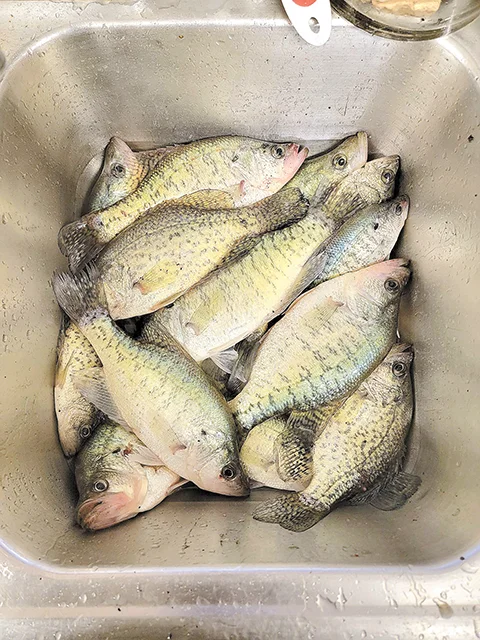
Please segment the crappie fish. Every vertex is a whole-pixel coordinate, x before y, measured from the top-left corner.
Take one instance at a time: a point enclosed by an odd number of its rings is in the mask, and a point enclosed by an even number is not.
[[[164,465],[183,478],[191,480],[201,488],[226,495],[244,496],[248,494],[248,484],[240,466],[235,424],[224,399],[201,369],[165,330],[163,342],[156,345],[137,342],[122,332],[108,315],[98,273],[93,266],[75,276],[67,273],[54,275],[53,285],[58,302],[77,325],[95,349],[104,367],[86,371],[76,379],[77,388],[92,402],[115,422],[128,426],[135,434],[158,458],[158,465]]]
[[[100,530],[134,517],[139,513],[152,509],[186,481],[164,466],[151,466],[149,462],[150,451],[133,434],[122,427],[110,422],[100,425],[77,457],[75,464],[75,476],[79,494],[77,509],[77,520],[79,525],[88,530]],[[139,460],[146,460],[147,464],[140,463]]]
[[[135,190],[143,179],[157,166],[166,153],[175,149],[175,146],[165,147],[148,151],[134,152],[124,141],[117,137],[112,137],[105,149],[103,165],[100,173],[89,195],[87,210],[92,212],[104,209],[114,204],[124,198]]]
[[[294,143],[271,143],[239,136],[225,136],[197,141],[177,148],[166,154],[153,171],[143,179],[136,190],[117,203],[103,210],[88,214],[62,228],[59,235],[59,248],[68,258],[70,268],[75,272],[96,256],[107,243],[147,211],[168,200],[177,199],[201,190],[220,190],[228,196],[232,208],[252,204],[278,191],[296,172],[306,157],[308,150]]]
[[[385,356],[395,341],[400,296],[407,283],[410,273],[405,259],[395,259],[368,267],[325,282],[299,297],[283,317],[267,332],[260,345],[246,386],[229,404],[240,428],[248,429],[274,415],[282,414],[293,409],[307,411],[347,396],[367,377]]]
[[[153,315],[147,322],[146,329],[152,332],[157,321],[167,328],[198,362],[208,357],[218,360],[224,360],[224,352],[263,325],[282,313],[289,305],[318,275],[321,268],[318,258],[323,243],[338,226],[341,221],[359,203],[358,188],[375,202],[380,196],[387,197],[391,192],[391,182],[386,189],[381,177],[385,171],[395,173],[398,167],[398,157],[372,161],[342,180],[323,205],[309,210],[304,219],[287,228],[264,236],[246,255],[217,271],[177,300],[172,307]],[[349,165],[354,166],[359,143],[353,138],[339,146],[350,159]],[[362,151],[357,161],[361,163],[365,157]],[[332,157],[338,156],[338,148],[331,152]],[[327,156],[326,161],[331,165],[331,160]]]
[[[387,258],[396,242],[408,215],[409,201],[406,195],[385,203],[367,207],[349,217],[346,222],[323,243],[317,255],[313,255],[309,262],[310,269],[321,275],[308,287],[310,288],[334,277],[374,264]],[[228,384],[228,389],[237,393],[241,390],[248,378],[250,368],[254,358],[256,345],[244,344],[245,340],[234,347],[238,357],[234,365]],[[224,351],[219,356],[223,357]]]
[[[366,132],[360,132],[347,138],[329,151],[307,159],[297,173],[287,184],[286,188],[297,188],[308,198],[311,207],[315,207],[324,202],[336,186],[345,178],[356,170],[364,166],[367,161],[368,153],[368,138]]]
[[[409,200],[407,196],[402,196],[388,202],[369,206],[350,217],[326,242],[319,255],[318,268],[320,276],[313,281],[311,287],[315,286],[327,280],[349,272],[357,270],[388,258],[406,221],[409,209]]]
[[[300,491],[306,487],[311,479],[309,475],[301,481],[284,482],[278,475],[274,445],[278,437],[286,427],[287,418],[283,416],[276,416],[254,427],[248,434],[241,448],[240,459],[246,474],[252,481],[261,485],[289,491]]]
[[[341,211],[346,199],[351,214],[369,205],[380,203],[390,199],[394,196],[396,178],[400,165],[400,158],[397,154],[372,160],[366,164],[363,171],[359,169],[347,179],[342,181],[329,199],[329,207],[333,210]],[[355,182],[356,189],[353,195],[351,188],[351,182]]]
[[[82,333],[68,318],[63,317],[57,349],[57,360],[55,376],[54,394],[58,433],[61,446],[66,457],[70,458],[77,453],[99,423],[101,419],[97,408],[85,399],[75,386],[74,381],[77,374],[84,370],[100,367],[101,363],[94,350]]]
[[[410,370],[413,354],[409,345],[395,345],[383,361],[333,415],[316,441],[313,456],[313,473],[309,485],[300,493],[283,496],[260,505],[254,513],[254,518],[261,521],[278,523],[284,528],[294,531],[305,531],[327,515],[335,505],[348,499],[352,505],[368,502],[380,509],[391,510],[401,506],[413,495],[420,485],[420,478],[400,471],[406,438],[412,418],[413,400]]]
[[[167,205],[144,216],[112,241],[98,259],[98,264],[106,294],[109,312],[114,319],[126,318],[149,313],[170,303],[220,265],[258,241],[258,236],[267,231],[279,228],[305,216],[308,208],[308,202],[298,189],[288,189],[253,205],[236,210],[234,214],[228,209],[201,209],[205,202],[211,202],[212,194],[198,193],[189,197],[191,204],[198,199],[198,206]]]

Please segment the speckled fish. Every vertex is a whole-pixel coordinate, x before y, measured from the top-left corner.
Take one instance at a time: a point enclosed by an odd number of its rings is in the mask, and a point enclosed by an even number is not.
[[[86,400],[75,386],[74,381],[77,374],[83,370],[100,367],[100,361],[90,344],[77,327],[64,316],[60,331],[57,352],[54,393],[58,433],[61,446],[66,457],[70,458],[78,452],[98,424],[100,419],[96,407]]]
[[[254,427],[248,434],[241,448],[240,459],[246,474],[255,484],[290,491],[299,491],[309,484],[310,475],[299,481],[284,482],[278,475],[274,444],[285,428],[288,419],[283,416],[276,416]]]
[[[287,228],[265,236],[243,257],[218,271],[182,296],[172,307],[154,315],[148,322],[147,330],[153,331],[155,322],[160,322],[182,343],[196,361],[209,357],[219,361],[224,359],[224,352],[281,313],[316,277],[321,269],[318,258],[323,243],[346,215],[362,200],[366,205],[391,195],[394,179],[386,186],[381,177],[385,170],[395,175],[398,165],[398,157],[368,163],[341,181],[322,206],[311,209],[303,220]],[[367,153],[362,142],[353,138],[340,145],[349,165],[354,167],[364,162]],[[339,154],[338,147],[323,159],[329,165]],[[372,198],[365,201],[358,197],[359,187],[365,198]]]
[[[199,193],[189,197],[192,205],[194,200],[198,200],[198,207],[175,204],[165,206],[144,216],[112,241],[97,260],[107,298],[109,312],[114,319],[126,318],[149,313],[170,303],[220,265],[259,240],[257,236],[267,231],[284,226],[303,217],[308,210],[308,202],[298,189],[288,189],[253,205],[236,210],[234,214],[228,209],[200,209],[206,201],[211,202],[211,194]]]
[[[54,275],[53,285],[58,302],[94,347],[102,363],[103,368],[91,369],[76,377],[76,385],[84,395],[115,422],[128,426],[135,434],[158,458],[158,465],[164,465],[180,476],[193,482],[203,489],[227,495],[243,496],[248,494],[248,486],[240,465],[235,424],[224,399],[200,368],[166,331],[163,342],[156,345],[137,342],[121,331],[108,314],[102,292],[98,273],[93,266],[75,276],[67,273]]]
[[[278,191],[296,172],[306,157],[309,150],[293,143],[276,144],[238,136],[224,136],[202,140],[178,147],[164,157],[153,171],[146,176],[135,191],[117,203],[103,210],[88,214],[62,228],[59,235],[59,248],[68,258],[71,270],[78,270],[99,253],[105,244],[140,217],[144,213],[161,203],[203,190],[219,190],[229,196],[230,207],[248,206]]]
[[[77,457],[75,463],[75,475],[79,496],[77,508],[77,521],[82,528],[93,531],[107,528],[134,517],[139,513],[152,509],[186,481],[164,466],[152,466],[139,463],[137,459],[148,459],[149,451],[133,434],[122,427],[110,422],[100,425]]]
[[[100,173],[89,195],[87,210],[92,212],[104,209],[116,203],[134,191],[145,177],[157,166],[165,154],[175,149],[175,146],[165,147],[147,151],[135,152],[122,140],[117,137],[112,137],[105,149],[103,165]]]
[[[310,286],[315,286],[329,279],[370,265],[388,258],[395,244],[408,216],[409,200],[407,196],[402,196],[388,202],[369,206],[353,215],[326,241],[318,258],[318,270],[320,274]]]
[[[262,504],[254,512],[254,519],[280,524],[284,528],[294,531],[305,531],[322,519],[339,503],[348,499],[353,504],[370,503],[380,509],[391,510],[402,506],[415,492],[421,483],[418,477],[400,471],[406,438],[412,418],[413,402],[410,368],[413,356],[410,345],[395,345],[385,359],[349,398],[345,400],[330,419],[315,443],[313,457],[313,472],[311,482],[301,493],[282,496]]]
[[[385,356],[395,341],[400,295],[407,283],[410,272],[404,259],[395,259],[329,280],[301,296],[263,338],[259,348],[246,386],[229,404],[240,428],[248,429],[270,417],[294,409],[306,411],[345,397],[360,385]]]
[[[359,269],[388,258],[405,223],[409,207],[408,197],[402,196],[386,203],[367,207],[349,217],[346,222],[323,243],[318,254],[313,256],[309,262],[311,270],[321,275],[308,287],[310,288],[334,277]],[[238,355],[227,385],[228,390],[238,393],[243,387],[248,378],[249,368],[253,361],[254,351],[259,344],[245,344],[247,338],[234,347]],[[219,357],[225,356],[223,351]],[[154,317],[151,322],[155,322]]]

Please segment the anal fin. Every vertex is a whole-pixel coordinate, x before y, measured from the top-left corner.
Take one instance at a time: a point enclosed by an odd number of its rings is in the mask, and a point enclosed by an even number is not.
[[[376,508],[385,511],[395,510],[403,506],[407,501],[418,489],[421,483],[420,477],[401,471],[393,478],[391,482],[384,487],[370,500],[370,504]]]
[[[410,497],[412,497],[419,487],[421,483],[421,479],[417,476],[401,471],[397,471],[398,467],[398,460],[389,472],[378,482],[373,486],[363,492],[358,493],[345,501],[352,506],[357,506],[365,504],[370,504],[376,508],[385,511],[395,510],[402,507]]]

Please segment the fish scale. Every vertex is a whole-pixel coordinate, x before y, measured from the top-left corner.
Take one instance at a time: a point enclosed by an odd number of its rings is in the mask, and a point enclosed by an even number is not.
[[[76,276],[66,273],[54,276],[54,289],[59,303],[75,322],[94,348],[104,367],[89,371],[77,378],[77,386],[82,393],[113,419],[128,425],[138,438],[156,455],[158,460],[178,475],[194,482],[202,488],[228,495],[245,495],[249,492],[239,464],[235,424],[223,397],[209,381],[207,376],[166,331],[160,344],[154,345],[135,341],[120,330],[108,314],[103,300],[98,271],[92,266]],[[227,477],[224,473],[224,468],[233,472]]]
[[[328,154],[309,161],[307,178],[303,167],[285,188],[298,187],[309,197],[319,192],[318,184],[338,184],[340,195],[335,191],[334,207],[330,207],[330,197],[325,204],[312,207],[304,219],[287,228],[265,235],[246,255],[215,273],[188,292],[171,307],[156,314],[147,322],[149,332],[153,337],[156,321],[167,327],[197,361],[210,357],[235,344],[283,311],[288,305],[310,282],[301,287],[302,273],[311,256],[331,233],[342,218],[350,211],[351,203],[357,199],[358,189],[372,181],[377,187],[367,189],[365,197],[386,198],[392,192],[393,184],[383,185],[381,175],[386,168],[395,173],[398,166],[398,157],[376,160],[348,175],[351,170],[361,167],[365,160],[362,138],[360,134],[347,140]],[[341,149],[348,158],[351,169],[345,170],[341,177],[330,169],[332,160]],[[312,169],[316,169],[316,179],[312,182]]]
[[[326,516],[336,504],[347,501],[354,505],[368,502],[380,509],[389,510],[399,508],[414,494],[420,484],[420,478],[400,471],[405,443],[413,414],[413,398],[410,371],[413,354],[409,345],[394,345],[387,356],[352,395],[335,407],[315,439],[309,484],[299,493],[274,499],[260,505],[254,512],[254,519],[278,524],[287,529],[295,531],[304,531]],[[294,460],[287,460],[290,470],[295,470]],[[299,447],[296,455],[304,455],[304,451]],[[295,457],[295,449],[290,456]]]
[[[54,395],[59,437],[64,454],[69,457],[77,453],[85,439],[81,434],[82,427],[89,428],[92,432],[98,422],[97,417],[98,412],[94,406],[85,399],[75,387],[74,380],[77,373],[86,369],[99,366],[100,362],[95,352],[88,341],[77,327],[67,319],[63,321],[60,331],[55,379]]]
[[[330,507],[349,493],[365,485],[369,486],[380,476],[387,471],[391,464],[402,452],[413,409],[412,391],[409,376],[400,400],[395,400],[398,396],[398,387],[392,387],[393,393],[388,393],[387,403],[380,402],[363,389],[359,389],[344,403],[331,420],[316,443],[313,456],[314,476],[305,494],[317,499],[321,495],[321,502],[326,507]],[[378,372],[376,384],[384,384]]]
[[[153,170],[145,177],[134,191],[118,202],[105,209],[85,215],[78,221],[66,225],[59,233],[59,248],[68,257],[71,270],[76,271],[97,255],[105,244],[149,210],[167,200],[177,199],[200,190],[210,189],[222,191],[232,197],[232,207],[250,205],[277,191],[293,176],[304,160],[308,150],[291,143],[277,145],[239,136],[225,136],[195,142],[175,148],[164,156]],[[272,151],[279,147],[284,155],[276,158]],[[255,162],[257,156],[261,157],[261,162]]]
[[[231,259],[235,251],[241,251],[258,241],[258,237],[264,232],[284,226],[303,217],[309,205],[298,189],[289,189],[248,207],[239,208],[232,216],[230,210],[222,207],[201,209],[205,203],[212,204],[219,196],[208,192],[195,194],[189,198],[190,205],[169,204],[152,212],[138,221],[113,240],[98,259],[98,265],[106,292],[109,311],[115,319],[126,318],[151,312],[171,302],[217,267]]]
[[[353,391],[386,354],[395,340],[400,292],[406,284],[410,272],[402,259],[379,264],[326,282],[300,297],[280,321],[273,326],[264,337],[256,355],[247,385],[229,404],[240,427],[247,429],[272,416],[294,409],[305,411],[335,401]],[[389,294],[384,285],[386,281],[395,278],[398,288],[395,294]]]

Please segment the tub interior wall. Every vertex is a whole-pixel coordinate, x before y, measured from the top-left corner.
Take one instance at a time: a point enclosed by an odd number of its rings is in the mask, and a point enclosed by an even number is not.
[[[327,46],[317,49],[303,44],[289,28],[260,25],[171,27],[148,25],[70,30],[32,49],[14,64],[0,85],[0,258],[1,280],[0,539],[9,549],[27,559],[66,567],[107,565],[143,567],[256,564],[358,566],[441,563],[457,559],[477,544],[480,534],[478,449],[480,397],[477,391],[478,333],[480,105],[478,80],[439,43],[404,44],[372,38],[353,28],[335,28]],[[267,496],[263,489],[245,501],[187,491],[175,495],[158,508],[116,528],[94,535],[83,534],[73,523],[75,494],[69,472],[58,445],[53,410],[52,387],[59,316],[50,285],[52,272],[66,265],[56,246],[57,231],[78,210],[95,162],[111,135],[117,135],[141,148],[231,132],[270,139],[311,141],[317,150],[358,130],[368,131],[372,153],[402,155],[401,191],[410,194],[412,207],[398,253],[412,259],[414,278],[402,304],[401,336],[415,344],[415,446],[407,464],[424,478],[420,491],[403,510],[386,514],[369,507],[340,509],[309,531],[299,535],[251,519],[254,504]]]

